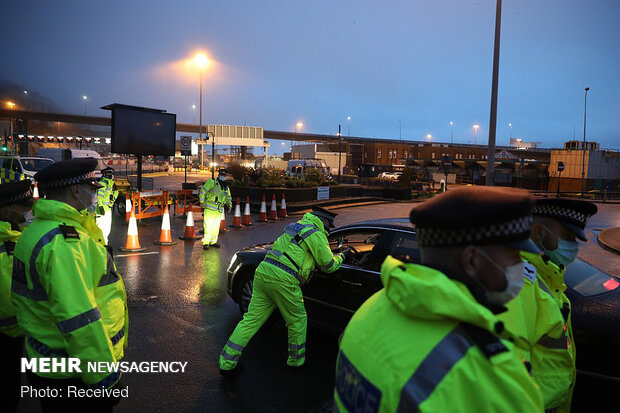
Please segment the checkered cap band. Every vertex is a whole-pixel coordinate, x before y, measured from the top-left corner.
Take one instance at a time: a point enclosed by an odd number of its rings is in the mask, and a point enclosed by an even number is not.
[[[32,197],[32,187],[26,191],[8,198],[4,199],[0,199],[0,206],[4,206],[25,201]]]
[[[41,186],[45,188],[58,188],[72,185],[76,185],[85,182],[98,180],[96,177],[96,171],[92,171],[85,174],[77,176],[59,179],[49,182],[40,182]]]
[[[532,221],[532,216],[527,216],[508,221],[479,226],[471,228],[417,228],[419,246],[436,247],[443,247],[476,244],[504,243],[528,238]]]
[[[557,218],[561,220],[566,220],[571,221],[575,223],[582,228],[585,227],[589,215],[572,209],[556,205],[543,204],[539,205],[536,205],[533,212],[534,215],[544,216],[553,218]]]

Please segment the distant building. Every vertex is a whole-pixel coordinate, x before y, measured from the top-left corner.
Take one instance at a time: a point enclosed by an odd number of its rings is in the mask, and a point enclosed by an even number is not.
[[[339,159],[338,144],[335,145],[313,144],[307,145],[292,145],[292,159],[319,159],[324,160],[329,168],[332,175],[338,175]],[[342,173],[346,172],[345,168],[347,164],[347,154],[346,147],[343,143],[341,156],[340,165],[343,170]],[[336,146],[336,150],[334,152],[334,146]]]
[[[581,191],[582,171],[584,171],[585,191],[596,190],[620,191],[620,151],[600,150],[600,145],[595,142],[586,142],[585,149],[585,168],[583,167],[584,159],[583,142],[574,140],[566,142],[563,149],[552,149],[549,167],[549,190],[557,190],[560,179],[560,191]],[[564,170],[560,173],[557,168],[560,161],[564,164]]]
[[[534,149],[538,147],[541,143],[542,142],[526,142],[524,141],[520,138],[510,138],[510,146],[517,149]]]

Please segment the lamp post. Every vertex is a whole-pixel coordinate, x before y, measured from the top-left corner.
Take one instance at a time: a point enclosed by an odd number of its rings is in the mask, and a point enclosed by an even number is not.
[[[197,53],[194,58],[194,62],[199,69],[199,142],[201,142],[200,147],[200,160],[201,166],[204,166],[204,146],[201,141],[202,141],[202,87],[203,69],[208,65],[208,59],[204,53]]]
[[[476,144],[477,136],[477,131],[479,127],[479,125],[478,124],[474,124],[473,126],[475,134],[474,144]]]
[[[212,151],[212,179],[215,179],[214,176],[216,162],[215,157],[215,137],[214,132],[211,132],[207,131],[206,134],[211,137]]]
[[[339,124],[338,136],[339,138],[339,158],[338,177],[338,182],[340,182],[341,176],[341,163],[342,147],[343,139],[341,135],[341,124]]]
[[[347,136],[351,137],[350,136],[350,126],[351,116],[348,116],[347,118],[348,134]]]
[[[196,110],[196,105],[194,104],[192,104],[193,114],[193,123],[191,124],[195,124]]]
[[[512,128],[512,123],[508,123],[508,125],[510,128],[510,139],[514,138],[513,137]]]
[[[88,97],[85,95],[83,95],[82,98],[83,98],[84,106],[84,116],[88,115],[87,114],[87,101]]]
[[[453,127],[454,123],[455,122],[451,121],[449,123],[451,127],[451,144],[453,144]]]
[[[431,135],[430,133],[426,135],[426,139],[430,142],[432,139],[432,133]]]
[[[590,88],[586,86],[584,96],[584,131],[583,135],[582,156],[582,170],[581,194],[582,198],[584,196],[585,182],[585,164],[586,142],[586,137],[587,103],[587,94]]]
[[[304,125],[301,121],[296,121],[295,128],[295,133],[298,134]],[[292,139],[290,143],[291,158],[291,160],[293,156],[292,143]]]

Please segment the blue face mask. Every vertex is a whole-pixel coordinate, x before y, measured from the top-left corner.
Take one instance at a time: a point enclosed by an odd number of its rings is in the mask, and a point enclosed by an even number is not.
[[[577,256],[579,248],[579,245],[577,241],[572,241],[564,240],[547,228],[545,227],[547,230],[558,238],[558,246],[556,249],[552,250],[543,249],[544,254],[548,256],[551,260],[551,261],[557,265],[567,266],[575,260]]]

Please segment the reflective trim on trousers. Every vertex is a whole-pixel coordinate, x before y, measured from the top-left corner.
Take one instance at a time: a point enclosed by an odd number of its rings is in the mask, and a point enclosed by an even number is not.
[[[227,360],[234,362],[236,362],[239,360],[240,356],[241,355],[232,355],[228,354],[224,349],[219,356],[222,357]]]
[[[244,348],[243,346],[238,345],[234,343],[229,340],[228,340],[226,344],[226,346],[227,346],[232,349],[237,351],[242,352]]]
[[[300,350],[305,349],[306,345],[306,343],[300,344],[302,345],[290,344],[290,342],[288,346],[289,350]]]
[[[400,412],[413,412],[418,411],[420,405],[429,397],[440,382],[449,372],[456,363],[463,358],[472,344],[466,337],[464,332],[458,325],[436,345],[418,367],[401,391],[401,395],[397,411]]]
[[[305,358],[305,350],[304,352],[299,354],[291,353],[289,352],[288,358],[289,356],[289,358],[297,360]]]
[[[87,325],[97,321],[101,319],[101,315],[99,309],[95,307],[78,315],[69,319],[56,323],[58,327],[63,334],[67,334],[72,332]]]

